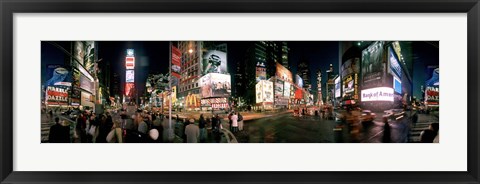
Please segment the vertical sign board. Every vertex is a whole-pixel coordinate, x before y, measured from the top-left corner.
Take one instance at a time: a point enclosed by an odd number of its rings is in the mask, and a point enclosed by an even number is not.
[[[127,56],[125,62],[126,69],[134,69],[135,65],[135,57],[133,57]]]
[[[182,54],[180,50],[174,46],[172,46],[172,50],[171,67],[171,75],[177,78],[180,78],[181,66],[181,58]]]
[[[129,82],[134,82],[134,70],[126,70],[126,80],[127,84]]]

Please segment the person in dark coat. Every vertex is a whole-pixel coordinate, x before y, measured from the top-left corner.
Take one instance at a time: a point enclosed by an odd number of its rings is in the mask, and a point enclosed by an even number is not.
[[[425,143],[433,143],[434,140],[438,133],[439,129],[439,123],[431,123],[429,127],[429,129],[427,129],[421,132],[420,137],[420,142]]]
[[[200,131],[199,140],[202,144],[203,143],[205,142],[207,138],[207,134],[206,125],[207,123],[203,115],[204,114],[201,114],[199,120],[199,126],[198,126]]]
[[[52,143],[70,143],[70,130],[68,126],[65,126],[61,125],[58,117],[55,118],[55,123],[54,125],[50,127],[49,138],[49,142]]]
[[[213,120],[212,121],[212,125],[214,129],[213,134],[214,138],[217,143],[220,143],[221,139],[222,132],[221,129],[223,129],[221,119],[219,115],[217,114]]]
[[[110,116],[110,120],[107,116],[103,115],[103,117],[102,115],[99,121],[98,134],[98,135],[96,139],[96,143],[107,143],[106,138],[108,134],[111,130],[113,126],[113,122]],[[108,122],[109,121],[111,122]]]
[[[383,143],[390,143],[391,141],[391,130],[390,126],[388,122],[388,118],[387,117],[383,117],[383,121],[385,125],[384,126],[383,139]]]
[[[87,141],[86,124],[87,117],[83,114],[85,113],[80,113],[78,118],[77,119],[76,128],[75,128],[78,135],[81,143],[86,143]]]

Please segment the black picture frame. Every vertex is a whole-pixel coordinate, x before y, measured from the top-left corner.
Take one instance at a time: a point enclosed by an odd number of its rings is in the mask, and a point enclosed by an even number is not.
[[[2,86],[0,102],[1,106],[0,117],[1,121],[0,166],[0,183],[149,183],[317,183],[456,183],[479,183],[479,144],[478,139],[479,127],[478,90],[480,82],[478,73],[479,69],[479,17],[480,7],[479,0],[385,0],[381,1],[375,0],[232,0],[144,0],[140,1],[130,0],[90,0],[86,1],[76,0],[71,1],[63,0],[1,0],[1,46],[0,53],[2,60],[0,65]],[[464,172],[25,172],[13,171],[13,108],[14,104],[12,98],[15,94],[13,90],[13,13],[58,13],[64,13],[154,13],[158,12],[179,13],[230,13],[379,13],[468,13],[468,110],[468,171]]]

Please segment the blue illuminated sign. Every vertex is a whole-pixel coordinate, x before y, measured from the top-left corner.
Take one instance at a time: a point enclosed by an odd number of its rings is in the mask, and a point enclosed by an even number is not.
[[[394,90],[396,92],[402,94],[402,88],[401,81],[395,77],[393,77],[394,84],[393,82]]]

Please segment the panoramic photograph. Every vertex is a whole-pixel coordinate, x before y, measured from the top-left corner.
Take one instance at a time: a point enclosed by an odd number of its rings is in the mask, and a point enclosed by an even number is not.
[[[77,41],[41,41],[41,82],[40,95],[41,127],[40,134],[42,143],[156,143],[160,144],[183,143],[439,143],[439,41],[397,41],[393,40],[341,41],[110,41],[81,40]]]

